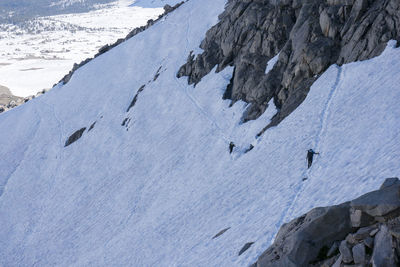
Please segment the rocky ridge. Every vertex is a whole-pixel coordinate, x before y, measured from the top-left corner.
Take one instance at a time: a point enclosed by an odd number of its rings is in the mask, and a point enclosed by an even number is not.
[[[268,128],[278,124],[301,104],[307,95],[310,87],[317,78],[332,64],[342,64],[371,58],[380,54],[390,39],[400,40],[400,3],[396,0],[307,0],[303,1],[295,0],[229,0],[225,10],[219,17],[220,21],[208,31],[200,47],[205,51],[198,55],[190,54],[186,64],[182,66],[177,75],[179,77],[188,76],[188,84],[196,84],[215,67],[217,72],[228,66],[234,66],[234,74],[223,98],[232,100],[232,104],[240,99],[250,104],[243,116],[243,122],[258,118],[266,109],[269,101],[273,98],[276,106],[279,110],[270,123],[259,135]],[[266,73],[267,62],[279,53],[278,60],[271,70]]]
[[[378,191],[377,190],[366,194],[354,200],[336,206],[316,208],[284,225],[280,229],[272,246],[265,251],[251,267],[310,266],[332,267],[355,266],[399,266],[400,262],[400,180],[396,178],[387,178]]]
[[[30,100],[45,93],[46,91],[47,90],[43,90],[39,92],[34,96],[22,97],[14,96],[8,88],[3,86],[0,86],[0,113],[4,112],[22,104],[25,103]]]

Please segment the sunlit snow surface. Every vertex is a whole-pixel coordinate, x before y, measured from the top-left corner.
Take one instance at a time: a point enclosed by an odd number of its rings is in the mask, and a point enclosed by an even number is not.
[[[119,38],[125,37],[132,29],[146,24],[149,19],[155,19],[163,12],[162,5],[155,5],[144,8],[133,0],[119,0],[112,3],[99,6],[97,10],[85,13],[81,13],[42,17],[26,22],[23,27],[9,24],[0,24],[0,85],[9,87],[13,94],[20,96],[26,96],[34,94],[41,90],[50,88],[72,69],[73,64],[78,63],[89,57],[93,57],[102,45],[113,43]],[[177,0],[165,0],[165,2],[173,4]]]
[[[221,100],[233,70],[228,68],[217,74],[213,72],[204,78],[196,87],[188,86],[186,78],[176,79],[176,73],[191,51],[196,49],[209,28],[217,22],[217,16],[223,11],[225,0],[190,0],[166,19],[81,68],[67,84],[8,112],[0,115],[0,185],[0,266],[248,266],[269,246],[281,224],[316,206],[340,203],[377,188],[385,177],[400,176],[400,107],[398,103],[400,99],[400,52],[392,42],[381,56],[371,60],[349,64],[342,67],[332,66],[316,81],[303,104],[278,126],[267,130],[261,138],[255,139],[256,133],[265,126],[276,111],[272,103],[265,114],[257,120],[244,124],[240,123],[245,104],[237,103],[229,109],[229,101]],[[94,128],[71,146],[64,147],[66,139],[78,129],[89,126],[96,121]],[[311,147],[320,153],[309,172],[306,168],[306,152]],[[130,101],[142,85],[146,85],[133,108],[126,114]],[[251,248],[239,257],[238,252],[246,242],[256,242]],[[215,234],[228,227],[232,227],[220,237],[212,239]],[[232,140],[237,145],[229,155],[229,144]],[[131,120],[127,127],[120,125],[128,116]],[[250,144],[256,146],[249,153],[243,153]],[[161,65],[160,76],[153,82],[155,74]]]
[[[147,8],[162,7],[167,4],[171,5],[172,6],[179,3],[185,1],[183,0],[137,0],[131,5],[136,6],[145,7]]]

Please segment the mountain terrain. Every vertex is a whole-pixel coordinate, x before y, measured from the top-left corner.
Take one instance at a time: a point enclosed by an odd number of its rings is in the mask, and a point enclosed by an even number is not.
[[[94,56],[101,47],[125,36],[135,28],[145,25],[148,20],[155,19],[163,12],[163,6],[167,3],[173,5],[179,1],[173,0],[163,1],[146,6],[134,0],[120,0],[98,5],[94,8],[84,12],[73,5],[61,14],[55,12],[48,15],[33,16],[28,19],[0,23],[0,45],[3,49],[0,53],[0,85],[8,87],[13,94],[20,97],[27,97],[49,89],[67,73],[75,63]],[[41,3],[34,1],[30,1],[26,3]],[[0,7],[4,7],[5,3],[1,2]],[[33,8],[26,9],[33,12]]]
[[[94,58],[79,64],[50,91],[0,115],[0,226],[0,265],[9,266],[194,266],[336,266],[371,261],[377,266],[395,266],[396,260],[392,253],[382,260],[374,257],[374,251],[397,251],[396,232],[399,202],[398,180],[385,178],[400,176],[400,106],[400,51],[398,47],[400,10],[398,1],[338,0],[300,1],[282,0],[258,1],[240,0],[189,0],[173,9],[166,7],[166,14],[111,45],[104,46]],[[307,168],[306,153],[311,148],[317,151],[311,168]],[[366,241],[369,234],[375,244],[368,248]]]
[[[34,1],[26,0],[21,0],[17,1],[11,0],[3,0],[0,5],[0,22],[5,23],[13,23],[31,19],[37,16],[46,16],[66,13],[70,13],[85,12],[95,9],[97,5],[113,2],[113,0],[38,0]]]
[[[334,206],[316,208],[282,226],[272,246],[261,255],[258,260],[252,267],[271,266],[332,266],[336,267],[345,266],[386,266],[398,266],[400,262],[400,205],[399,190],[400,180],[396,178],[387,178],[379,189],[368,193],[356,199]]]

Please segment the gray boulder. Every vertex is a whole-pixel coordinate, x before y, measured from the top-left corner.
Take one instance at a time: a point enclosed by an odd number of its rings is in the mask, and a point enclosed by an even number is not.
[[[347,244],[347,241],[345,240],[343,240],[340,245],[339,248],[340,253],[342,257],[342,261],[345,263],[350,263],[354,260],[353,259],[352,253],[350,248]]]
[[[302,216],[288,223],[283,225],[279,231],[274,244],[265,252],[260,256],[255,266],[306,266],[315,261],[318,261],[318,256],[323,249],[332,246],[335,240],[343,239],[351,230],[349,214],[349,203],[345,203],[337,206],[322,208],[317,208]]]
[[[387,178],[381,186],[380,189],[387,188],[385,187],[390,187],[394,185],[400,185],[400,181],[399,178],[395,177],[391,178]]]
[[[377,234],[375,238],[375,244],[373,253],[372,258],[372,263],[374,267],[379,267],[396,266],[396,257],[394,251],[392,247],[392,237],[389,232],[387,226],[383,225],[380,227],[380,231]]]
[[[362,210],[352,208],[350,211],[350,215],[351,223],[353,227],[362,227],[372,224],[370,223],[374,221],[374,218],[371,216],[367,214],[362,212]]]
[[[338,242],[334,242],[330,249],[329,250],[327,254],[328,257],[332,257],[337,252],[339,248],[339,246]]]
[[[295,219],[281,227],[273,244],[263,253],[259,257],[252,267],[320,266],[348,266],[370,266],[367,264],[375,264],[372,266],[397,266],[396,257],[400,255],[400,214],[396,213],[399,198],[398,194],[400,187],[399,180],[388,179],[383,184],[391,186],[382,186],[379,190],[368,193],[352,201],[334,206],[314,209],[300,217]],[[369,216],[382,215],[383,222],[379,228],[375,220],[370,221],[368,226],[360,227],[352,227],[351,214],[353,210],[359,210],[363,213],[369,212]],[[339,255],[336,253],[339,248]]]
[[[382,189],[368,193],[350,202],[351,207],[357,210],[360,210],[365,213],[369,215],[374,217],[379,216],[379,217],[387,215],[389,213],[400,209],[400,194],[399,196],[400,183],[391,181],[393,184],[392,186],[384,187]],[[389,182],[385,181],[385,182],[386,184]]]
[[[352,248],[352,252],[355,264],[364,264],[366,259],[366,255],[365,246],[363,243],[359,243]]]

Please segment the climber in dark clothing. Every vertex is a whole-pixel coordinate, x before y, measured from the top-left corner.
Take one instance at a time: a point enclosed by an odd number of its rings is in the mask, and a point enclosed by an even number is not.
[[[232,142],[230,142],[229,146],[229,150],[231,154],[232,153],[235,146],[236,145]]]
[[[315,154],[320,154],[316,152],[312,149],[309,149],[307,153],[308,168],[310,168],[312,164],[313,160],[314,153]]]

